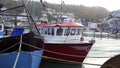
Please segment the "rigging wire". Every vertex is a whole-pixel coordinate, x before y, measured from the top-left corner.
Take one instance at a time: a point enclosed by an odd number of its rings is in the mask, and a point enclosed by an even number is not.
[[[28,8],[27,8],[25,3],[24,0],[22,0],[22,1],[27,12],[28,15],[29,13],[29,16],[31,19],[33,23],[34,24],[37,31],[40,37],[40,35],[41,35],[38,28],[37,27],[35,22]]]

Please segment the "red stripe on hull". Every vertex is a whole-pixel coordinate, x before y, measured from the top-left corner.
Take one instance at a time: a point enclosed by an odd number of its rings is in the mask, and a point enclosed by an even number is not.
[[[93,44],[91,43],[77,44],[51,44],[47,43],[47,45],[46,43],[44,48],[47,50],[54,51],[55,53],[47,51],[45,51],[43,55],[46,56],[59,59],[70,61],[77,62],[83,62],[85,58]]]

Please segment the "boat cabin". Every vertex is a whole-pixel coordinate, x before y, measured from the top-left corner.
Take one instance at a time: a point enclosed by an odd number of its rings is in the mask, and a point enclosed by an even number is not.
[[[72,43],[70,42],[74,43],[73,42],[77,43],[75,42],[80,42],[80,40],[82,36],[83,30],[85,26],[81,24],[77,23],[62,23],[60,24],[47,24],[41,25],[40,30],[41,36],[43,36],[46,43],[64,43],[62,42],[67,43]]]
[[[24,33],[24,28],[20,27],[12,28],[13,27],[4,26],[4,24],[0,24],[0,38],[11,36],[13,36],[20,35]]]

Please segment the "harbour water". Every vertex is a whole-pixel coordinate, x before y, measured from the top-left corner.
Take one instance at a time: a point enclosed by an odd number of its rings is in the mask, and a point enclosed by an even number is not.
[[[96,42],[93,46],[89,53],[84,61],[83,67],[86,68],[100,68],[100,64],[101,65],[110,58],[116,55],[120,54],[120,39],[115,40],[117,39],[110,39],[106,38],[100,39],[101,38],[96,38]]]

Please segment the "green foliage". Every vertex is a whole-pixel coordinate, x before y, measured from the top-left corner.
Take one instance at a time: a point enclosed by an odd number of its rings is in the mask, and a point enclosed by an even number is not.
[[[57,11],[70,12],[75,14],[76,18],[85,18],[96,19],[100,19],[105,17],[109,15],[110,12],[106,9],[102,7],[86,7],[82,5],[64,5],[66,4],[62,5],[62,11],[61,9],[61,5],[59,4],[51,4],[46,2],[46,5],[50,8],[57,10]]]

